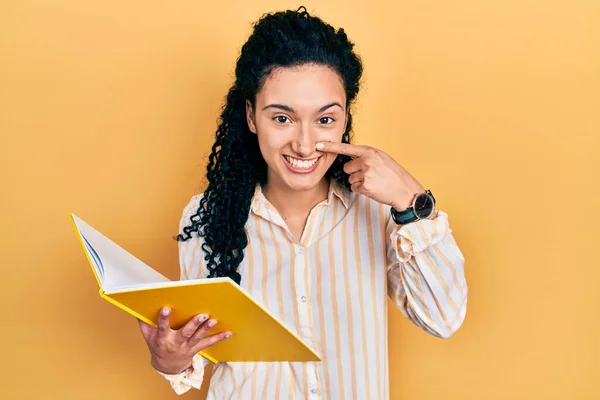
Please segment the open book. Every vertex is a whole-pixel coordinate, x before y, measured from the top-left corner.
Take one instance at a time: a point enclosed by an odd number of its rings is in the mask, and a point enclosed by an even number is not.
[[[173,329],[178,329],[196,315],[204,313],[217,320],[217,324],[208,334],[224,331],[232,331],[232,337],[204,350],[200,353],[212,362],[271,361],[320,361],[320,357],[304,342],[278,319],[271,314],[230,278],[219,278],[171,281],[126,251],[72,213],[71,217],[75,230],[98,283],[100,296],[121,309],[155,327],[161,307],[166,306],[171,308],[170,322]]]

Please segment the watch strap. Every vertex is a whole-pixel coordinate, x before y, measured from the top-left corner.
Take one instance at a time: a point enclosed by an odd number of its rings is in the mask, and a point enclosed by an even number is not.
[[[419,219],[414,210],[414,203],[410,207],[405,210],[401,211],[397,211],[392,206],[391,211],[392,217],[395,223],[401,225],[407,224],[415,221]],[[424,194],[429,195],[432,199],[435,206],[436,200],[431,191],[427,189]],[[419,196],[422,194],[417,194],[415,198]]]
[[[411,207],[403,211],[398,211],[393,208],[391,210],[392,217],[395,223],[401,225],[402,225],[416,221],[418,219],[414,211],[413,207]]]

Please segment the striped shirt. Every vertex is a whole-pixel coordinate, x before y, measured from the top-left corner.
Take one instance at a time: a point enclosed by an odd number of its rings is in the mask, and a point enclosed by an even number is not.
[[[240,270],[242,287],[294,331],[321,356],[322,362],[259,362],[247,363],[221,362],[214,365],[207,399],[389,399],[387,295],[406,317],[429,334],[444,338],[451,336],[461,325],[465,317],[467,300],[467,286],[464,273],[464,258],[453,237],[446,213],[438,211],[436,218],[399,226],[391,219],[390,208],[363,195],[355,194],[332,182],[327,198],[312,209],[300,240],[295,240],[278,212],[257,186],[246,226],[249,241]],[[180,244],[181,279],[195,279],[207,276],[200,239],[195,237]],[[191,368],[178,375],[164,375],[178,394],[201,387],[206,359],[197,354]],[[201,195],[195,195],[185,208],[180,224],[181,229],[197,209]]]

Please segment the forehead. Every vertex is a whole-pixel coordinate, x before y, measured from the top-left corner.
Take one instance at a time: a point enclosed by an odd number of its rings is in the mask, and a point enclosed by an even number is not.
[[[312,111],[332,102],[338,102],[345,106],[346,96],[342,80],[338,73],[332,69],[321,65],[301,65],[303,66],[279,68],[273,70],[266,80],[257,97],[257,105],[265,105],[275,103],[289,106],[297,110],[307,110]]]

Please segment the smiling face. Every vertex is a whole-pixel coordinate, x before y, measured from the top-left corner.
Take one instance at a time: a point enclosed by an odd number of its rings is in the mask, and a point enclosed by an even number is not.
[[[327,171],[336,158],[335,154],[318,152],[315,148],[315,143],[325,141],[340,142],[344,133],[347,119],[346,96],[341,78],[333,69],[319,65],[303,65],[296,67],[274,69],[266,80],[256,97],[256,103],[254,109],[248,101],[246,111],[250,131],[258,135],[259,147],[268,167],[268,185],[295,191],[306,191],[315,188],[323,179]]]

